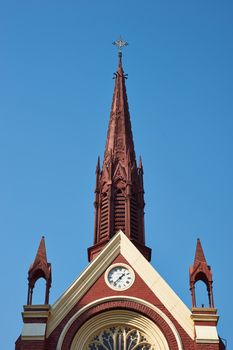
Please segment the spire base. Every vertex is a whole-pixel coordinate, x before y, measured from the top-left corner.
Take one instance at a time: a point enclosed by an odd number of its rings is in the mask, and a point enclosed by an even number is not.
[[[95,259],[102,250],[110,240],[106,240],[106,241],[96,244],[91,247],[90,247],[87,249],[88,253],[88,261],[90,262]],[[151,260],[151,248],[141,244],[134,240],[131,240],[131,241],[142,254],[150,263]]]

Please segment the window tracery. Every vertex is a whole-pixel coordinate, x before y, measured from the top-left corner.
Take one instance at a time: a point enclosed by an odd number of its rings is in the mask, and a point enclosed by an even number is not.
[[[114,326],[103,330],[92,338],[88,346],[88,350],[155,350],[155,347],[150,343],[145,334],[140,331],[136,329],[125,326]]]

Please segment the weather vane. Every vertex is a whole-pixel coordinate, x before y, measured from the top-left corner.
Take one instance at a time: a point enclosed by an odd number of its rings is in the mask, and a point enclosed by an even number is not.
[[[118,47],[118,52],[121,53],[122,53],[122,48],[128,45],[128,43],[121,38],[121,35],[120,38],[117,40],[113,42],[113,46],[114,45]]]

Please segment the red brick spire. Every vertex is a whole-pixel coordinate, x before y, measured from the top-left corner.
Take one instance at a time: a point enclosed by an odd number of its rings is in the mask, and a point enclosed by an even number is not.
[[[200,240],[201,239],[197,239],[196,251],[195,254],[194,263],[190,268],[189,272],[190,276],[190,289],[192,297],[192,303],[193,307],[196,307],[195,285],[198,281],[201,281],[205,283],[207,288],[208,295],[209,301],[209,307],[212,308],[214,307],[213,293],[212,286],[213,281],[212,280],[212,273],[211,268],[207,263],[202,246]]]
[[[42,236],[37,252],[35,259],[33,263],[30,267],[29,271],[32,272],[38,269],[38,267],[44,271],[46,272],[47,266],[47,257],[46,252],[45,241],[44,236]]]
[[[126,76],[123,70],[121,56],[121,52],[119,52],[119,63],[117,72],[115,74],[115,84],[107,136],[103,165],[101,171],[99,160],[97,164],[96,173],[95,208],[95,224],[94,245],[88,249],[89,260],[92,260],[100,251],[115,233],[122,230],[127,236],[144,255],[150,261],[151,249],[145,246],[144,227],[144,207],[143,170],[141,158],[137,168],[134,146],[125,82]]]
[[[47,262],[47,258],[46,251],[44,236],[41,239],[37,252],[35,259],[33,263],[30,267],[28,273],[28,279],[29,283],[28,292],[28,299],[27,304],[30,305],[32,304],[32,297],[33,291],[35,284],[38,279],[43,278],[46,280],[45,304],[48,304],[49,300],[49,289],[50,291],[52,277],[51,276],[51,264]]]
[[[197,240],[196,250],[195,254],[194,265],[198,265],[200,262],[203,263],[207,264],[206,261],[202,246],[199,237]]]
[[[127,98],[125,82],[125,76],[120,59],[117,72],[115,74],[115,85],[113,97],[112,106],[109,123],[107,139],[104,158],[104,163],[108,162],[111,155],[119,161],[125,161],[129,152],[130,161],[135,164],[135,156],[133,139]]]

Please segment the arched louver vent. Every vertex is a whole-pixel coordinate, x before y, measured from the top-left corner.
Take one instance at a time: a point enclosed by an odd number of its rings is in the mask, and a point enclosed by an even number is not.
[[[134,194],[131,198],[131,204],[130,208],[131,212],[131,236],[132,238],[137,239],[138,237],[138,210],[137,201],[135,196]]]
[[[123,230],[121,231],[125,232],[125,198],[124,194],[121,190],[117,190],[116,195],[115,193],[114,210],[114,231],[115,233],[120,230]]]
[[[106,192],[102,197],[101,215],[100,228],[100,240],[104,240],[108,235],[108,227],[109,223],[108,220],[109,214],[108,216],[109,210],[108,197]]]

